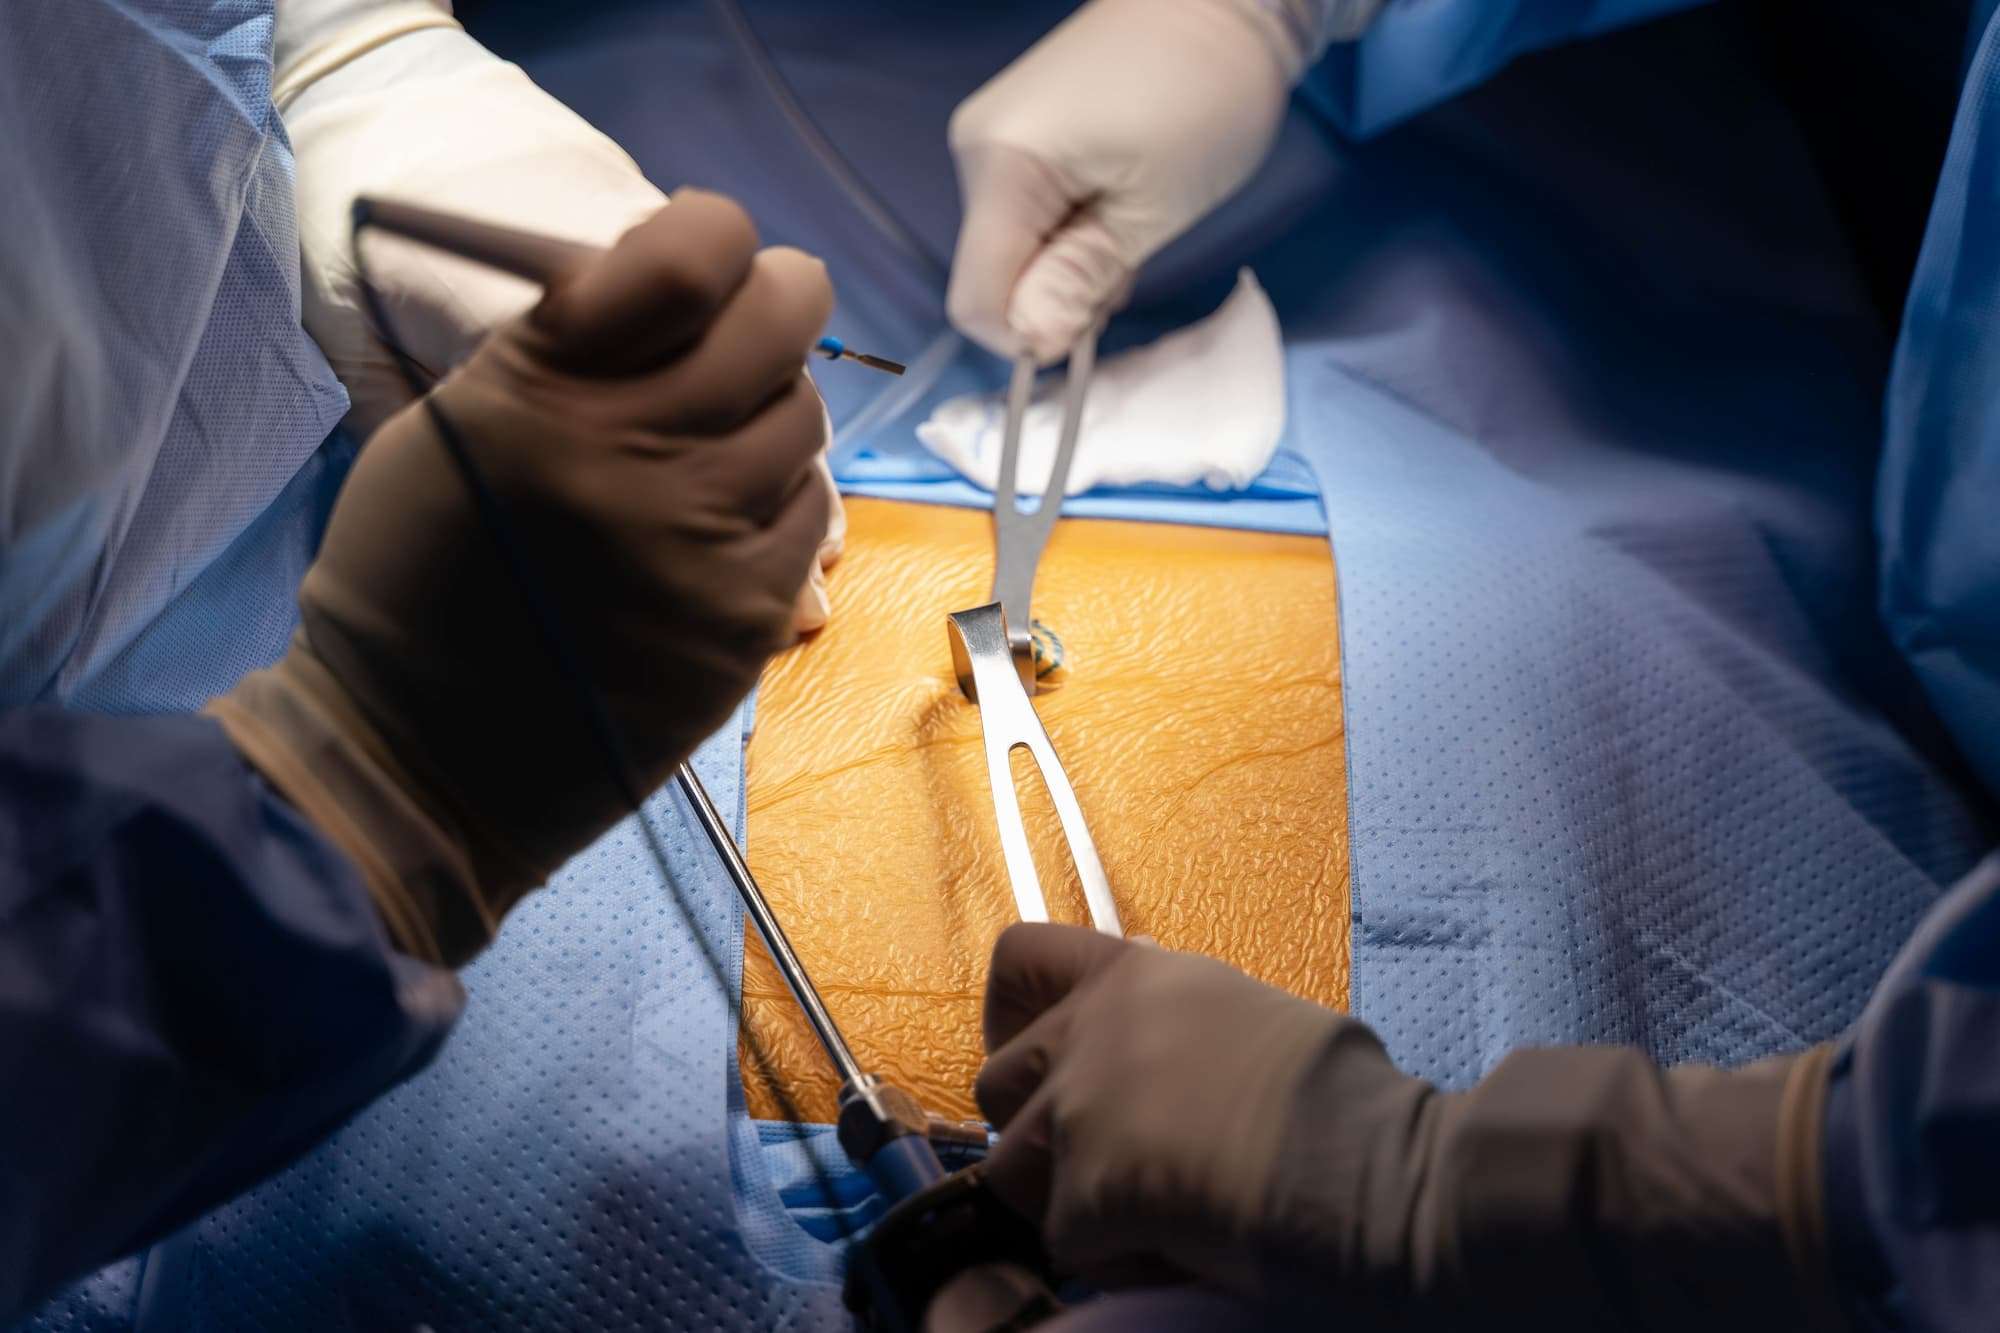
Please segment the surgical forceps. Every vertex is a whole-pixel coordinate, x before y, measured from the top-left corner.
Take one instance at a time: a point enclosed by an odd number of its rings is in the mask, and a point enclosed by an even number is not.
[[[1123,933],[1109,883],[1074,790],[1030,698],[1036,688],[1030,607],[1037,566],[1061,507],[1095,360],[1097,329],[1086,332],[1072,351],[1057,453],[1038,508],[1025,514],[1018,508],[1016,479],[1023,423],[1032,397],[1036,369],[1032,357],[1017,358],[1013,369],[994,510],[995,570],[990,604],[950,614],[948,624],[956,678],[964,695],[977,705],[1004,861],[1021,919],[1047,922],[1048,912],[1025,829],[1011,767],[1012,750],[1028,750],[1049,791],[1082,886],[1093,927],[1114,937]]]

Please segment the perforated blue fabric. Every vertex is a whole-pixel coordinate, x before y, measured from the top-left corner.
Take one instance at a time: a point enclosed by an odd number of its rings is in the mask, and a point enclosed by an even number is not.
[[[271,0],[17,0],[0,35],[0,144],[0,289],[8,292],[8,318],[0,323],[0,362],[9,368],[0,432],[0,703],[78,699],[93,679],[267,509],[332,430],[347,397],[301,326],[291,152],[270,97]],[[291,587],[268,578],[255,597],[286,601]]]
[[[298,618],[294,593],[317,549],[330,509],[355,455],[355,443],[338,429],[298,471],[253,523],[156,612],[131,640],[76,687],[69,703],[80,709],[116,713],[192,711],[227,689],[248,672],[274,662],[282,654]]]
[[[563,869],[549,888],[510,916],[496,942],[464,976],[470,1003],[446,1050],[428,1071],[388,1095],[280,1178],[219,1209],[149,1256],[149,1296],[135,1323],[140,1330],[397,1329],[625,1329],[755,1327],[828,1323],[839,1304],[832,1286],[775,1283],[743,1249],[731,1183],[731,1121],[722,1113],[735,1079],[724,998],[629,821]],[[671,849],[678,887],[698,915],[733,993],[742,945],[732,890],[675,795],[662,792],[648,809]],[[696,763],[720,809],[740,811],[740,733],[733,727],[699,753]]]
[[[76,1283],[46,1303],[42,1309],[19,1326],[21,1333],[123,1333],[133,1327],[134,1312],[138,1307],[141,1281],[146,1265],[144,1256],[135,1256],[105,1268]]]
[[[1838,1035],[1856,1015],[1897,946],[1940,893],[1939,875],[1968,864],[1986,838],[1962,797],[1896,734],[1829,679],[1822,646],[1788,602],[1766,521],[1726,486],[1679,488],[1640,465],[1600,503],[1508,473],[1486,451],[1308,348],[1294,355],[1302,427],[1316,439],[1341,579],[1354,905],[1353,1000],[1404,1066],[1452,1084],[1468,1083],[1516,1045],[1579,1042],[1637,1043],[1663,1060],[1737,1063]]]

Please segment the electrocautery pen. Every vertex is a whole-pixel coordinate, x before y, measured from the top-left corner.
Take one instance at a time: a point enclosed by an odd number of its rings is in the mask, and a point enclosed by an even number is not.
[[[596,247],[395,201],[364,197],[357,198],[352,206],[356,228],[372,226],[544,286],[602,252]],[[902,375],[907,367],[890,359],[853,351],[837,338],[829,336],[818,339],[814,350],[829,360],[847,359],[890,374]]]

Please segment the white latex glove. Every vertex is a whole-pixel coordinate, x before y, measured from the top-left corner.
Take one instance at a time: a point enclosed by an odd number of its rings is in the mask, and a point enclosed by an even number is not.
[[[1092,0],[957,108],[949,128],[965,208],[948,293],[948,315],[965,334],[1004,356],[1030,349],[1043,364],[1060,358],[1091,323],[1125,300],[1139,265],[1241,187],[1261,163],[1276,135],[1292,85],[1331,40],[1353,37],[1366,27],[1382,0]]]
[[[445,4],[420,0],[278,0],[273,93],[295,148],[303,279],[303,321],[351,395],[350,426],[363,437],[410,400],[408,387],[363,308],[350,245],[350,207],[358,194],[379,195],[607,248],[668,201],[620,147],[461,30]],[[370,274],[405,350],[435,375],[460,362],[492,329],[527,310],[541,294],[534,284],[396,237],[364,232]],[[846,522],[822,457],[831,504],[829,530],[795,616],[800,631],[824,625],[829,611],[823,568],[839,557]]]

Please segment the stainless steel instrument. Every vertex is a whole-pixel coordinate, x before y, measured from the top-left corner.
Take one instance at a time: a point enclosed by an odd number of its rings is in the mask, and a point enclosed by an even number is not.
[[[1012,375],[994,511],[996,556],[991,604],[950,614],[949,631],[956,676],[962,692],[979,707],[986,759],[1004,859],[1020,917],[1030,922],[1050,919],[1031,851],[1011,767],[1011,754],[1017,747],[1029,751],[1051,795],[1095,928],[1111,935],[1123,934],[1111,889],[1075,791],[1031,700],[1037,686],[1032,637],[1031,596],[1039,561],[1060,512],[1095,361],[1097,330],[1085,333],[1072,351],[1057,453],[1038,508],[1024,513],[1017,505],[1017,473],[1023,424],[1034,392],[1035,365],[1031,357],[1017,358]]]

